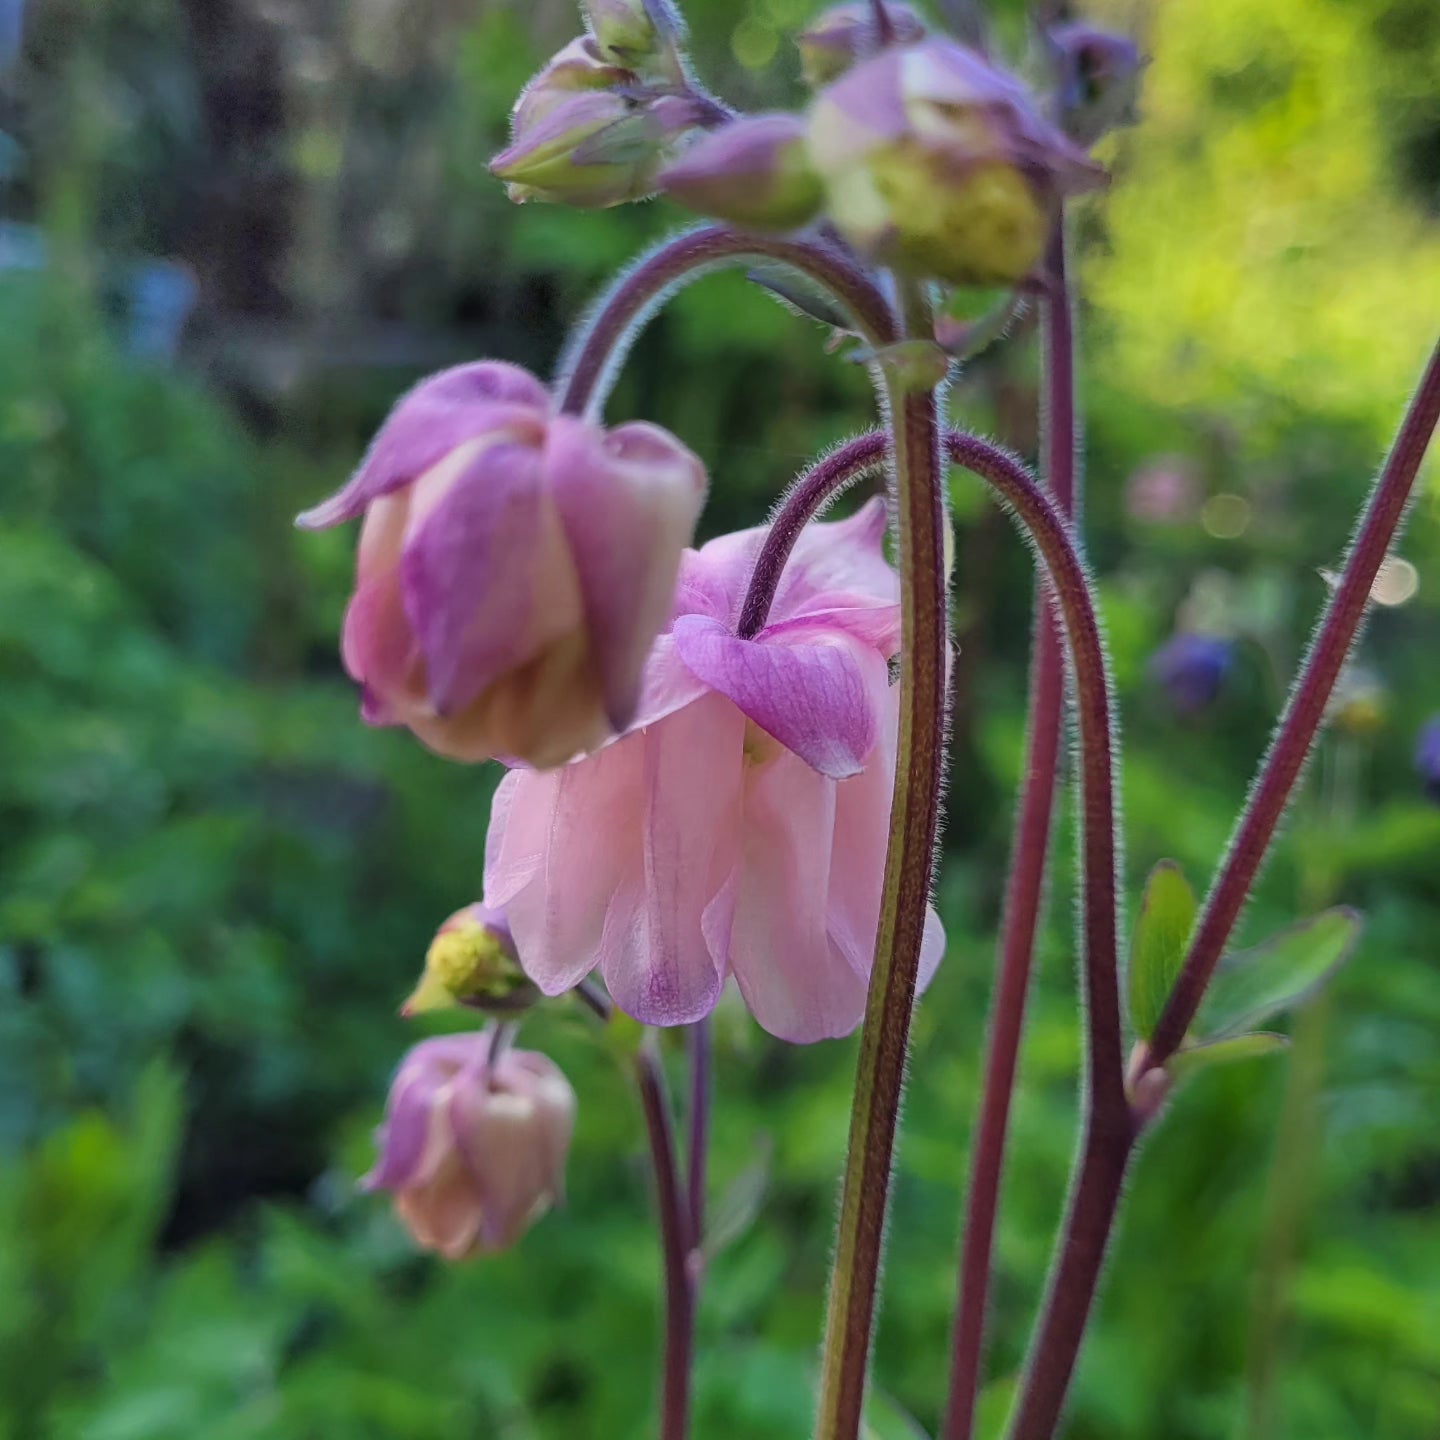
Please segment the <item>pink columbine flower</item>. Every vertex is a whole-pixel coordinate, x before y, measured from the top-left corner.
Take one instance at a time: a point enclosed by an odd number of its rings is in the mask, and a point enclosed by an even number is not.
[[[497,792],[487,847],[486,904],[504,906],[522,964],[544,993],[558,995],[598,967],[618,1005],[644,1023],[674,1025],[704,1017],[731,975],[761,1026],[797,1043],[847,1034],[862,1017],[877,927],[895,762],[898,701],[887,668],[901,641],[897,578],[883,555],[884,508],[875,500],[848,521],[807,527],[787,566],[766,626],[751,640],[733,631],[765,531],[724,536],[684,556],[674,618],[652,652],[639,714],[629,734],[588,758],[550,773],[513,770]],[[922,973],[927,981],[943,950],[943,932],[930,914]]]
[[[371,724],[403,724],[438,753],[469,762],[504,754],[540,766],[560,764],[625,726],[634,712],[647,651],[670,611],[679,561],[704,500],[706,481],[700,461],[665,430],[640,422],[607,430],[585,419],[554,414],[545,388],[522,368],[492,361],[452,368],[423,382],[396,405],[354,477],[336,496],[298,518],[301,527],[324,528],[363,514],[355,591],[345,618],[342,652],[347,671],[363,686],[363,716]]]
[[[361,1182],[366,1189],[392,1191],[398,1215],[418,1244],[453,1260],[509,1247],[562,1196],[565,1162],[573,1130],[576,1101],[572,1088],[554,1062],[539,1053],[508,1050],[492,1062],[489,1031],[427,1039],[413,1048],[394,1077],[380,1138],[381,1153],[374,1169]]]

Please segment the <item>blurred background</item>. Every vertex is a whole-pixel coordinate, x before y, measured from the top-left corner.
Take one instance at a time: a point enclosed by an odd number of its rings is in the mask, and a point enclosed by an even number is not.
[[[563,1003],[527,1027],[582,1095],[568,1202],[511,1254],[450,1269],[415,1253],[381,1201],[356,1195],[391,1068],[418,1031],[395,1016],[437,922],[475,896],[493,771],[455,769],[396,731],[365,731],[335,653],[354,537],[295,535],[290,517],[341,482],[395,395],[426,370],[480,355],[551,367],[570,319],[613,269],[681,218],[661,203],[592,215],[510,205],[485,172],[520,84],[579,27],[569,0],[0,0],[0,1436],[7,1440],[623,1438],[652,1435],[657,1264],[638,1113],[621,1070]],[[1129,899],[1162,856],[1208,879],[1363,495],[1440,321],[1440,9],[1427,0],[1162,0],[1092,12],[1137,32],[1150,56],[1140,125],[1109,145],[1113,193],[1080,211],[1091,540],[1123,702]],[[1415,748],[1440,703],[1440,519],[1433,469],[1330,734],[1245,926],[1248,941],[1342,899],[1369,916],[1361,949],[1330,995],[1299,1017],[1292,1053],[1195,1079],[1140,1159],[1072,1411],[1074,1440],[1420,1440],[1440,1433],[1440,747]],[[958,690],[942,903],[951,949],[919,1018],[878,1354],[880,1440],[933,1428],[942,1401],[955,1241],[1020,745],[1030,597],[1027,553],[968,477],[956,475]],[[784,1049],[731,1013],[720,1020],[716,1189],[734,1224],[703,1295],[698,1437],[806,1435],[854,1046]],[[669,425],[713,465],[712,530],[754,522],[809,453],[869,422],[867,380],[810,326],[731,275],[686,291],[640,342],[611,409]],[[1077,1051],[1067,853],[1062,855],[1044,940],[999,1242],[990,1426],[1005,1412],[1072,1159]],[[705,80],[746,108],[801,102],[789,34],[816,9],[808,0],[686,0]],[[956,415],[1034,453],[1034,339],[1024,331],[967,374]],[[1019,7],[997,9],[1009,54],[1024,51]],[[740,1201],[769,1172],[758,1218]]]

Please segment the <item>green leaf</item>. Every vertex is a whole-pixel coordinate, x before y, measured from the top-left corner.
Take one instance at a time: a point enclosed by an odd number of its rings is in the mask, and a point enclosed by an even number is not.
[[[1350,957],[1362,928],[1362,917],[1352,909],[1334,908],[1284,931],[1256,948],[1227,957],[1213,979],[1202,1013],[1200,1028],[1208,1039],[1225,1038],[1247,1030],[1266,1019],[1294,1008],[1323,984]]]
[[[707,1258],[712,1259],[749,1230],[758,1216],[768,1187],[771,1169],[772,1147],[769,1136],[761,1136],[756,1147],[756,1158],[736,1176],[712,1211],[708,1221],[703,1249]]]
[[[1287,1036],[1266,1032],[1257,1032],[1197,1044],[1183,1048],[1172,1057],[1165,1067],[1176,1080],[1215,1066],[1276,1054],[1288,1048],[1290,1042]]]
[[[1129,966],[1129,1006],[1131,1022],[1138,1034],[1146,1038],[1152,1034],[1182,962],[1198,909],[1196,896],[1177,863],[1167,860],[1156,865],[1148,878],[1131,946]]]

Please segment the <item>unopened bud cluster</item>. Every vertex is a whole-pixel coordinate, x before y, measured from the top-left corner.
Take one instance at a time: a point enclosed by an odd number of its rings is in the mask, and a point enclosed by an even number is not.
[[[883,25],[871,0],[833,6],[796,37],[803,76],[816,93],[806,114],[768,113],[732,118],[688,80],[678,25],[657,0],[586,0],[587,34],[560,52],[531,83],[515,109],[513,143],[491,165],[517,200],[539,198],[586,206],[612,205],[660,191],[696,213],[759,231],[784,233],[826,219],[864,260],[918,277],[974,286],[1015,285],[1033,272],[1062,199],[1103,183],[1104,173],[1082,149],[1131,115],[1140,66],[1134,42],[1080,25],[1059,25],[1047,38],[1056,79],[1058,127],[1016,78],[964,44],[928,33],[918,14],[906,4],[887,4]]]

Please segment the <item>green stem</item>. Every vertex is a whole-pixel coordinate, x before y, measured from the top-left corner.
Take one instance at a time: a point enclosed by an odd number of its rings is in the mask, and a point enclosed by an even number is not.
[[[910,392],[893,378],[887,382],[893,440],[902,607],[899,740],[886,867],[875,954],[862,1033],[826,1325],[816,1435],[822,1440],[856,1440],[861,1426],[905,1062],[927,912],[943,776],[948,631],[944,563],[944,511],[937,393]],[[902,283],[906,331],[913,336],[929,334],[929,307],[918,287]]]

